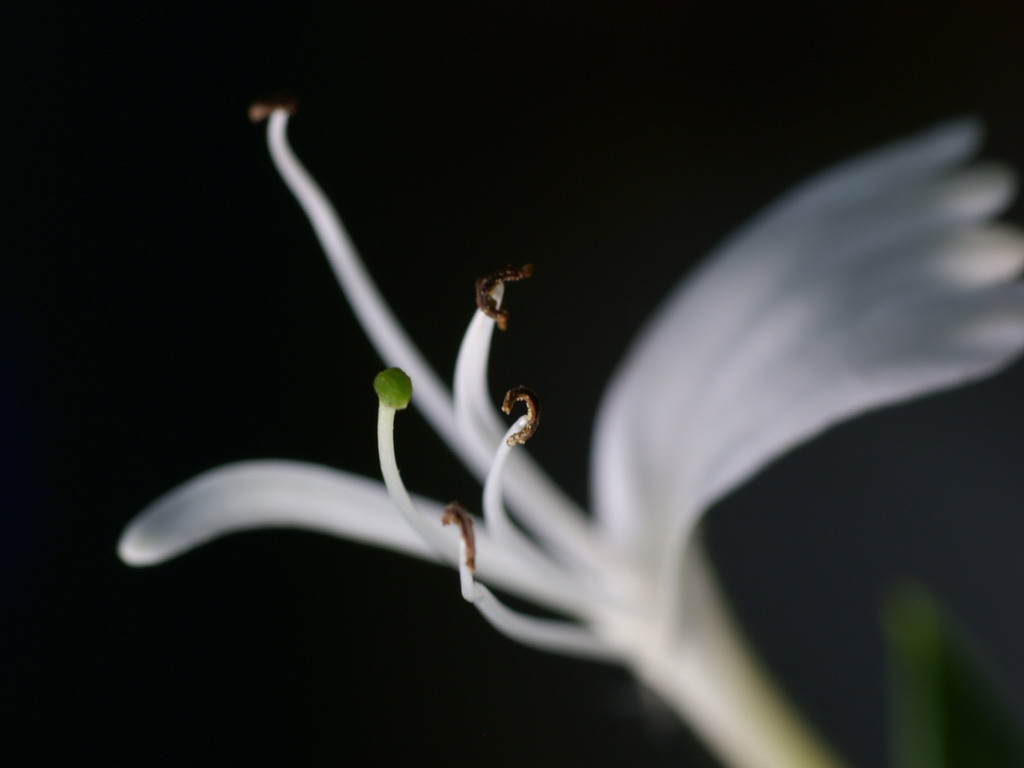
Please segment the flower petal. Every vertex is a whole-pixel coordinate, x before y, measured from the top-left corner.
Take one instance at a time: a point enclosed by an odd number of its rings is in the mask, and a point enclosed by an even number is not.
[[[235,463],[209,470],[160,497],[134,518],[122,535],[117,551],[127,564],[145,566],[161,563],[222,535],[251,529],[285,527],[328,533],[363,542],[385,546],[426,559],[435,559],[426,545],[399,516],[380,483],[363,477],[300,462],[267,460]]]
[[[264,528],[299,528],[389,548],[435,562],[433,553],[397,512],[381,483],[364,477],[318,465],[282,460],[259,460],[230,464],[203,473],[154,501],[129,524],[117,545],[121,560],[136,567],[158,564],[228,533]],[[579,590],[570,584],[561,582],[550,569],[544,571],[495,545],[480,525],[477,535],[479,577],[512,593],[557,610],[578,614],[581,608]],[[416,506],[440,525],[442,504],[414,496]],[[442,529],[452,537],[452,548],[456,546],[457,534],[450,529]]]
[[[1024,348],[1024,295],[1017,286],[1001,285],[1019,272],[1024,261],[1024,238],[1014,230],[980,223],[1004,208],[1014,192],[1013,174],[999,166],[982,166],[950,174],[978,145],[979,126],[966,120],[941,126],[818,175],[781,199],[720,248],[690,282],[677,289],[641,337],[607,392],[595,439],[594,494],[606,536],[624,546],[657,546],[670,527],[685,535],[704,509],[784,452],[835,423],[870,409],[982,377],[1004,366]]]

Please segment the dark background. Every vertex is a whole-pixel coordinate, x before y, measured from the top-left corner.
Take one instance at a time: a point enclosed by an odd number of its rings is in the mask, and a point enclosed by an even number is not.
[[[440,760],[451,766],[715,766],[692,738],[645,700],[621,671],[543,655],[500,638],[459,598],[454,573],[327,537],[267,531],[222,540],[157,569],[133,570],[117,561],[113,548],[122,527],[147,501],[203,469],[236,459],[275,456],[313,460],[376,476],[372,377],[381,365],[343,302],[303,218],[269,165],[261,132],[244,119],[248,100],[284,87],[302,96],[293,142],[335,200],[375,276],[414,338],[447,376],[472,305],[472,279],[507,262],[535,261],[536,279],[514,288],[514,324],[494,349],[494,390],[523,381],[543,395],[546,423],[530,448],[578,499],[585,500],[590,425],[605,380],[652,306],[701,254],[788,185],[826,164],[959,113],[978,112],[991,126],[985,153],[1024,167],[1024,6],[963,1],[914,5],[638,2],[289,4],[270,2],[19,4],[4,11],[4,232],[0,308],[0,379],[4,498],[0,520],[0,754],[5,765],[379,765]],[[851,423],[784,459],[712,512],[709,533],[724,578],[766,658],[826,733],[861,767],[884,763],[884,676],[878,605],[886,586],[905,574],[920,577],[969,626],[1014,700],[1024,699],[1020,590],[1024,583],[1024,369],[1018,366],[995,380]],[[399,454],[408,486],[440,499],[478,497],[473,482],[414,413],[400,419]]]

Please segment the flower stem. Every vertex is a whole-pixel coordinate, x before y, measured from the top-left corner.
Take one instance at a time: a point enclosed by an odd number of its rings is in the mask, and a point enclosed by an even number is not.
[[[801,716],[755,656],[732,614],[708,558],[699,531],[689,545],[686,570],[686,638],[669,653],[660,653],[639,662],[635,674],[687,722],[724,764],[736,768],[846,768],[846,764]]]

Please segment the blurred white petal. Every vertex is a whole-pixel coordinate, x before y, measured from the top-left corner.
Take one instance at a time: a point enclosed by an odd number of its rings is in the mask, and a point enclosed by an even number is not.
[[[599,415],[594,446],[593,495],[605,537],[619,546],[656,552],[669,530],[689,530],[705,509],[781,454],[837,422],[875,408],[978,378],[1005,365],[1024,348],[1024,297],[1013,287],[997,287],[1017,274],[1024,259],[1024,241],[1014,229],[984,222],[1007,206],[1015,187],[1012,172],[994,163],[956,170],[976,148],[981,133],[975,122],[963,119],[871,153],[818,175],[786,195],[718,249],[692,278],[676,289],[639,338],[609,388]]]
[[[287,527],[326,533],[394,549],[426,559],[434,559],[423,542],[400,517],[380,483],[364,477],[316,465],[290,461],[264,460],[234,463],[204,472],[154,501],[135,518],[123,534],[117,549],[123,561],[139,567],[161,563],[227,533],[260,528]]]

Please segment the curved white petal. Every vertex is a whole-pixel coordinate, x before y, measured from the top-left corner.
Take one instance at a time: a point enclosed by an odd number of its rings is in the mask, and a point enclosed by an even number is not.
[[[710,407],[699,431],[708,438],[702,447],[706,452],[699,484],[688,471],[689,484],[679,476],[675,493],[679,499],[693,498],[692,505],[704,505],[727,492],[777,455],[840,420],[871,409],[988,375],[1016,357],[1024,346],[1024,287],[1014,284],[955,295],[908,295],[904,301],[881,303],[872,309],[838,305],[835,312],[820,318],[821,327],[790,344],[784,355],[811,360],[814,364],[792,365],[781,357],[748,374],[734,408],[719,402]]]
[[[938,127],[820,174],[785,196],[719,248],[693,278],[675,291],[646,329],[607,391],[594,442],[594,496],[605,535],[618,546],[656,548],[670,530],[683,537],[704,509],[782,453],[837,422],[867,410],[981,377],[1003,366],[1024,348],[1024,296],[1016,286],[1001,285],[1019,272],[1024,256],[1024,239],[1016,231],[983,223],[1006,206],[1014,191],[1013,175],[1000,166],[982,166],[952,173],[974,150],[981,134],[975,122],[964,120]]]
[[[429,560],[435,559],[425,544],[400,517],[380,483],[361,476],[295,461],[259,460],[234,463],[206,471],[158,498],[133,519],[118,542],[118,554],[128,564],[140,566],[159,564],[222,535],[251,529],[286,527],[328,533],[366,543],[384,546]]]
[[[247,530],[270,528],[298,528],[381,546],[432,561],[437,559],[398,513],[381,482],[322,466],[286,460],[260,460],[235,463],[209,470],[160,497],[139,514],[124,531],[117,547],[120,558],[129,565],[146,566],[161,563],[221,536]],[[480,525],[477,535],[477,559],[480,578],[509,592],[554,609],[578,615],[585,612],[578,589],[495,545]],[[440,525],[442,504],[414,496],[416,507]],[[442,529],[451,539],[453,551],[457,544],[457,534],[452,529]]]

